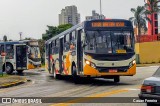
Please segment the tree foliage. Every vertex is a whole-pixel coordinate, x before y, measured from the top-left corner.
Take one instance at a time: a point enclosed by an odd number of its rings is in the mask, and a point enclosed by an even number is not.
[[[151,21],[148,17],[149,11],[147,10],[146,9],[144,6],[139,6],[136,8],[131,8],[131,11],[134,15],[135,16],[128,19],[132,22],[133,22],[133,23],[138,29],[138,35],[141,35],[142,30],[147,31],[146,21],[151,22]]]
[[[45,53],[44,55],[45,51],[45,41],[42,39],[38,39],[39,48],[40,50],[41,60],[42,64],[44,64],[44,60],[45,56],[44,58]]]
[[[42,34],[42,38],[43,40],[47,40],[53,37],[58,34],[59,34],[64,31],[72,27],[72,25],[70,24],[63,24],[65,25],[60,25],[56,27],[57,26],[49,26],[48,24],[47,28],[49,29],[47,29],[45,34]]]
[[[147,1],[144,6],[145,6],[146,10],[148,10],[149,16],[150,14],[151,21],[153,24],[153,14],[156,13],[160,13],[160,7],[159,9],[160,6],[158,4],[160,1],[160,0],[147,0]],[[151,23],[151,31],[153,35],[153,26]]]

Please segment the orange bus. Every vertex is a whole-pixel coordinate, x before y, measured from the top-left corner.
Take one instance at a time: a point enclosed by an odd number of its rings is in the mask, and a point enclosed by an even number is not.
[[[84,77],[105,78],[113,78],[115,83],[120,81],[120,76],[132,76],[136,74],[136,68],[135,53],[134,49],[135,41],[133,27],[131,22],[127,20],[121,19],[115,19],[105,20],[101,19],[99,20],[94,20],[86,21],[80,24],[76,25],[69,29],[61,33],[46,41],[45,46],[45,67],[49,72],[49,73],[53,74],[55,78],[61,78],[61,76],[73,76],[74,82],[78,82],[80,78]]]

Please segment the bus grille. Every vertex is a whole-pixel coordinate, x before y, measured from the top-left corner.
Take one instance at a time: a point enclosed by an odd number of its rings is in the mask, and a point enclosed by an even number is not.
[[[129,66],[123,66],[121,67],[96,67],[99,72],[109,72],[109,70],[117,70],[117,72],[127,72],[127,71],[129,68]]]

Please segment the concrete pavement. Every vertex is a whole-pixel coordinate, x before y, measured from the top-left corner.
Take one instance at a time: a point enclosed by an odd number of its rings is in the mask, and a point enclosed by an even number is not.
[[[91,96],[96,97],[100,96],[101,97],[138,97],[138,93],[140,92],[140,88],[142,81],[146,78],[151,76],[155,71],[158,67],[159,66],[152,66],[148,67],[138,67],[137,70],[137,74],[134,76],[127,76],[121,77],[121,79],[120,83],[114,83],[113,80],[103,79],[93,79],[89,81],[84,80],[82,84],[74,84],[74,82],[70,79],[56,80],[50,75],[45,71],[26,71],[23,76],[27,77],[27,79],[31,79],[32,81],[33,82],[28,82],[25,84],[11,88],[8,88],[0,90],[0,97],[86,97]],[[41,105],[47,106],[62,105],[60,106],[69,105],[76,105],[83,106],[81,105],[88,106],[88,105],[95,106],[102,106],[107,104],[103,104],[99,103],[97,104],[87,103],[79,104],[73,103],[69,103],[68,105],[65,103],[59,104],[51,103],[49,104],[40,104]],[[139,103],[125,104],[124,103],[118,104],[108,103],[108,105],[106,106],[120,106],[124,105],[125,106],[142,106],[147,105],[143,103]],[[21,106],[26,106],[30,105],[30,106],[34,105],[38,106],[39,104],[19,104]],[[17,106],[17,104],[12,104],[12,106]],[[3,105],[5,104],[0,104]]]

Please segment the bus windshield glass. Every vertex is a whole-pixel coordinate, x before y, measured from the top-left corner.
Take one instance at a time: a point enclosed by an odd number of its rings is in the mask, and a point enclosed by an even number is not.
[[[100,54],[104,54],[115,53],[115,54],[122,53],[129,53],[134,52],[134,39],[133,35],[131,31],[86,31],[86,42],[85,40],[86,44],[85,51],[87,52]]]

